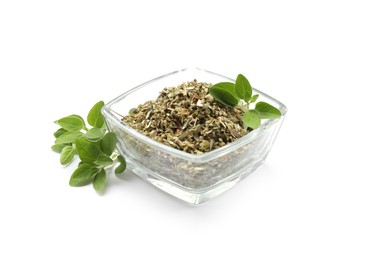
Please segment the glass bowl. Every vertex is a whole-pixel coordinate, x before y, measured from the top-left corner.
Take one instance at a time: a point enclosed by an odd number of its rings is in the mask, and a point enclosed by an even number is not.
[[[191,81],[195,79],[199,82],[215,83],[224,81],[234,82],[233,79],[206,70],[195,68],[188,68],[170,73],[152,80],[133,88],[106,104],[102,109],[108,129],[116,134],[118,138],[117,148],[127,161],[127,168],[148,182],[171,195],[194,205],[202,203],[226,191],[234,186],[256,169],[264,162],[272,146],[284,119],[287,109],[282,103],[258,90],[253,89],[254,93],[260,94],[258,101],[264,101],[278,108],[282,115],[279,119],[263,120],[261,126],[237,140],[222,147],[200,155],[189,154],[153,140],[128,126],[121,121],[122,117],[128,114],[129,110],[146,101],[156,99],[161,91],[166,87],[176,86],[184,82]]]

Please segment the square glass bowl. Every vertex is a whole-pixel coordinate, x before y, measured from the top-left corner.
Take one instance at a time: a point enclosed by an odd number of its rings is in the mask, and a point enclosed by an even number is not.
[[[176,71],[154,79],[131,89],[108,103],[101,109],[109,130],[117,134],[118,141],[117,148],[127,161],[127,168],[148,182],[171,195],[194,205],[202,203],[226,191],[234,186],[256,169],[264,162],[272,146],[284,119],[287,109],[282,103],[258,90],[253,89],[254,93],[260,94],[259,101],[264,101],[278,108],[282,115],[279,119],[263,120],[261,126],[248,134],[235,141],[215,150],[199,155],[190,154],[160,143],[149,138],[138,132],[122,122],[122,117],[128,114],[129,110],[146,101],[156,99],[160,93],[165,87],[176,86],[184,82],[191,81],[195,79],[199,82],[205,82],[214,84],[220,82],[234,82],[233,79],[198,68],[189,68]]]

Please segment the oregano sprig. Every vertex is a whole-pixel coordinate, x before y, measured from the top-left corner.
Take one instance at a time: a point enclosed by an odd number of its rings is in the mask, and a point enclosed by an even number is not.
[[[126,161],[121,155],[115,152],[117,140],[115,133],[108,132],[100,109],[104,106],[104,101],[98,101],[89,112],[87,117],[87,121],[91,128],[88,128],[84,120],[81,116],[73,114],[55,121],[60,127],[54,134],[55,140],[52,150],[60,154],[60,164],[67,165],[78,155],[81,161],[71,177],[69,183],[72,186],[83,186],[92,183],[94,188],[97,192],[101,192],[105,189],[106,183],[106,170],[116,164],[119,164],[115,169],[116,174],[123,173],[126,169]]]
[[[229,82],[222,82],[215,84],[209,89],[209,93],[218,101],[224,105],[230,107],[239,107],[245,112],[242,117],[242,120],[245,126],[250,128],[255,129],[259,127],[262,119],[272,119],[280,117],[281,113],[278,109],[271,105],[267,103],[262,101],[256,103],[254,109],[250,109],[250,104],[256,102],[259,97],[259,94],[252,95],[252,88],[247,78],[241,74],[239,74],[236,79],[235,83]]]

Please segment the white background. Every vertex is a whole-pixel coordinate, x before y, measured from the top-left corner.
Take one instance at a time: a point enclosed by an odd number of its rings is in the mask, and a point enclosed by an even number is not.
[[[0,2],[1,171],[0,206],[0,259],[390,259],[390,129],[389,125],[390,49],[390,10],[388,1],[201,1],[10,1]],[[97,100],[108,101],[132,87],[155,77],[188,66],[196,66],[232,77],[243,72],[254,86],[284,102],[289,112],[271,153],[263,166],[230,191],[199,207],[191,207],[161,192],[129,172],[120,179],[110,174],[108,188],[103,196],[97,195],[91,186],[80,188],[68,187],[68,181],[74,165],[65,168],[59,165],[59,156],[50,150],[56,128],[52,121],[75,112],[84,115]]]

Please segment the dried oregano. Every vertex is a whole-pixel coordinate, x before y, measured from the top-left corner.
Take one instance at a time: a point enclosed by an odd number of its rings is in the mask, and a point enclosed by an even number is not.
[[[251,130],[244,126],[242,119],[244,112],[242,108],[225,106],[215,100],[209,91],[212,84],[199,82],[193,81],[184,83],[178,86],[165,88],[156,100],[146,102],[131,110],[129,114],[123,118],[124,122],[141,133],[159,142],[192,154],[201,154],[223,146],[238,139],[248,133]]]

